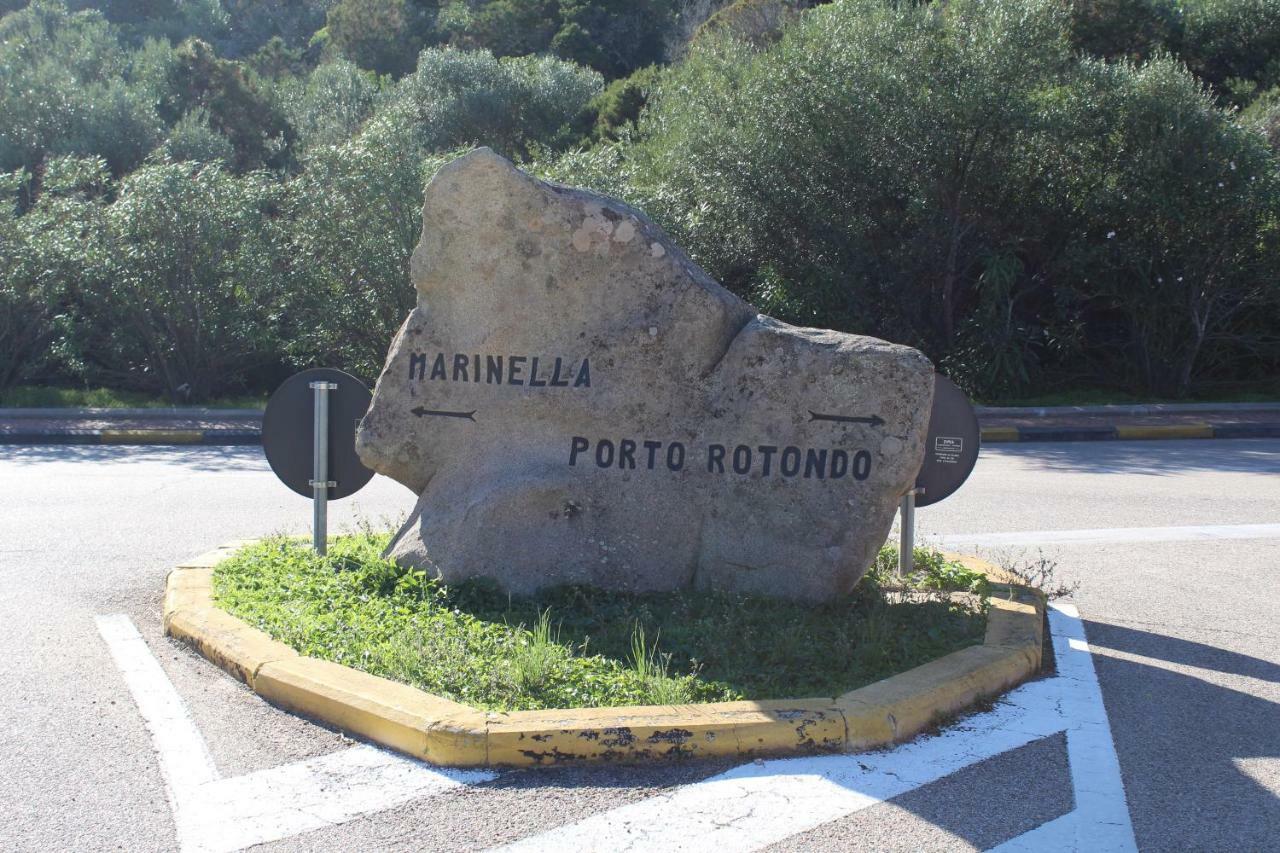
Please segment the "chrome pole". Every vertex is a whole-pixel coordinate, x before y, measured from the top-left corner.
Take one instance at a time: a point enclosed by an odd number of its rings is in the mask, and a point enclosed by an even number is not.
[[[908,576],[913,572],[914,526],[915,502],[919,489],[912,488],[903,495],[900,502],[900,540],[898,570],[898,577],[902,579]]]
[[[308,384],[314,393],[313,446],[313,477],[310,481],[313,491],[313,546],[316,553],[324,556],[327,552],[327,504],[329,488],[336,484],[329,479],[328,465],[329,447],[329,391],[336,390],[338,386],[334,383],[319,381]]]

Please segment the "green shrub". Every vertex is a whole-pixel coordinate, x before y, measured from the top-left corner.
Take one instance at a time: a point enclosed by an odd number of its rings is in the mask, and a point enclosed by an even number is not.
[[[1263,138],[1217,108],[1211,95],[1173,60],[1159,59],[1143,66],[1085,64],[1076,95],[1083,128],[1093,130],[1081,151],[1083,168],[1092,171],[1091,182],[1075,195],[1075,217],[1085,237],[1069,243],[1047,274],[1072,284],[1081,309],[1091,312],[1100,330],[1109,320],[1119,328],[1109,336],[1094,333],[1088,347],[1091,357],[1143,387],[1164,395],[1186,395],[1206,350],[1264,344],[1245,335],[1250,314],[1280,303],[1280,286],[1273,275],[1280,248],[1275,227],[1280,219],[1280,194],[1275,161]]]
[[[1227,98],[1237,103],[1247,103],[1255,93],[1280,84],[1280,0],[1191,0],[1181,7],[1184,29],[1181,40],[1173,45],[1174,50],[1193,72]]]
[[[264,167],[278,167],[287,164],[290,145],[295,135],[281,110],[258,84],[239,64],[219,58],[209,44],[190,38],[177,49],[167,85],[178,94],[177,103],[183,113],[198,107],[206,112],[209,126],[225,136],[234,147],[233,170],[241,172]]]
[[[100,211],[101,223],[91,242],[82,238],[81,255],[90,265],[78,275],[76,345],[85,363],[85,378],[123,388],[164,392],[176,401],[199,401],[216,394],[243,390],[250,372],[273,362],[279,349],[275,334],[278,279],[269,212],[278,200],[277,185],[258,172],[236,178],[216,165],[176,164],[143,166],[120,183],[116,199]]]
[[[1181,6],[1170,0],[1070,0],[1072,19],[1072,41],[1082,50],[1102,58],[1144,61],[1183,42],[1183,19]]]
[[[21,11],[0,17],[0,156],[0,172],[24,168],[33,172],[48,154],[105,155],[117,173],[136,167],[159,139],[158,118],[141,93],[130,90],[121,79],[126,67],[125,55],[102,15],[94,10],[70,14],[60,2],[36,2]]]
[[[229,166],[234,158],[234,146],[226,136],[209,126],[207,110],[197,107],[185,115],[175,123],[164,146],[164,154],[167,159],[174,162],[189,161],[221,164]]]
[[[763,309],[788,321],[868,333],[919,346],[982,397],[1025,394],[1054,372],[1124,377],[1130,385],[1166,395],[1184,395],[1203,369],[1228,351],[1275,344],[1246,333],[1239,321],[1276,303],[1274,227],[1277,195],[1275,160],[1174,61],[1162,58],[1140,67],[1081,58],[1071,50],[1069,14],[1053,0],[961,0],[940,8],[870,2],[835,4],[804,13],[776,45],[760,50],[735,40],[706,38],[680,67],[669,70],[641,118],[636,139],[604,151],[570,155],[547,172],[620,194],[653,214],[718,278]]]
[[[1273,87],[1257,96],[1239,115],[1242,124],[1258,131],[1265,137],[1274,154],[1280,154],[1280,87]]]
[[[377,73],[399,76],[412,71],[418,52],[433,36],[433,22],[425,10],[425,5],[409,0],[338,0],[328,11],[326,28],[329,43],[345,57],[360,67]]]
[[[28,378],[42,378],[57,367],[62,351],[60,340],[68,334],[71,321],[68,290],[77,279],[85,257],[83,246],[86,232],[92,232],[96,204],[89,199],[103,191],[109,181],[106,164],[99,159],[58,158],[46,164],[42,197],[21,217],[17,210],[29,180],[24,172],[0,174],[0,392]]]
[[[661,69],[657,66],[650,66],[639,70],[627,77],[614,80],[592,99],[586,108],[585,115],[590,126],[587,132],[592,140],[598,141],[602,140],[615,141],[622,135],[633,131],[651,92],[655,90],[661,78]]]
[[[602,79],[595,72],[549,57],[498,58],[485,51],[462,51],[451,49],[427,49],[420,55],[417,70],[399,81],[381,115],[383,121],[408,129],[423,152],[441,151],[469,145],[487,145],[510,157],[525,157],[533,146],[559,149],[575,141],[572,123],[602,87]]]
[[[335,145],[344,143],[357,133],[379,102],[381,91],[376,77],[345,60],[333,60],[321,64],[303,79],[286,79],[277,86],[277,94],[282,110],[298,137],[298,147],[304,151],[317,145]]]
[[[443,4],[440,18],[441,34],[457,46],[488,50],[499,56],[519,56],[547,53],[590,67],[610,78],[622,77],[665,58],[666,41],[675,19],[673,0],[483,0]]]
[[[549,45],[551,51],[557,56],[592,68],[610,78],[622,77],[662,59],[664,54],[664,36],[672,24],[673,4],[670,0],[559,0],[560,24]]]
[[[339,145],[315,147],[305,159],[303,171],[288,183],[284,208],[287,230],[282,254],[285,288],[280,336],[293,364],[339,366],[371,381],[380,373],[390,340],[415,303],[416,294],[408,278],[408,259],[420,235],[422,194],[426,180],[453,154],[428,154],[417,143],[413,130],[377,117],[360,135]]]

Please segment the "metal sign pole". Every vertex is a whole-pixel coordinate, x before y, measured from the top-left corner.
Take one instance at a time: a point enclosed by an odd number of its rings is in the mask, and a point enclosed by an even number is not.
[[[913,560],[914,538],[914,520],[916,495],[923,490],[914,488],[907,491],[902,497],[900,503],[900,540],[898,570],[898,578],[905,578],[913,572],[914,568]]]
[[[329,480],[328,464],[329,448],[329,391],[337,389],[337,384],[323,381],[308,383],[314,394],[313,445],[313,475],[310,481],[313,491],[313,546],[316,553],[324,556],[327,552],[327,510],[328,490],[337,484]]]

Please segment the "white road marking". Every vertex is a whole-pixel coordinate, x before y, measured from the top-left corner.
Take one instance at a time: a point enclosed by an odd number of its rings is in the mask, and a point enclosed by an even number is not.
[[[1162,542],[1203,541],[1280,538],[1280,523],[1255,524],[1112,528],[1006,532],[946,535],[930,539],[945,547],[1056,544],[1084,542]]]
[[[206,744],[182,700],[130,620],[122,615],[97,617],[98,628],[122,674],[151,735],[173,813],[180,847],[184,853],[226,853],[347,821],[363,815],[392,808],[463,785],[495,779],[493,772],[440,769],[370,746],[357,746],[332,754],[232,778],[221,778]]]
[[[159,757],[160,769],[170,792],[170,803],[177,809],[171,793],[175,787],[187,783],[198,785],[216,780],[218,776],[214,762],[205,742],[183,702],[130,620],[123,615],[97,617],[97,626],[146,723]]]
[[[1110,731],[1081,621],[1071,607],[1062,605],[1050,613],[1058,675],[1012,690],[994,710],[969,717],[938,735],[922,738],[892,750],[866,754],[787,759],[748,764],[664,794],[594,815],[502,847],[502,851],[699,851],[711,849],[756,850],[936,781],[979,762],[1065,730],[1076,806],[1073,812],[1006,843],[1004,850],[1137,850]]]
[[[1058,706],[1066,726],[1067,746],[1075,803],[1076,842],[1073,849],[1101,853],[1137,851],[1117,754],[1083,623],[1073,605],[1062,603],[1053,606],[1049,615],[1057,675],[1050,682],[1058,687]]]

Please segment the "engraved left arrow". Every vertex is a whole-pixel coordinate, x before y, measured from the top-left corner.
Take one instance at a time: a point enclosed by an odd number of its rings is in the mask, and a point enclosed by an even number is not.
[[[475,409],[469,412],[427,409],[427,408],[420,406],[412,409],[411,413],[419,417],[429,416],[459,418],[474,421]]]
[[[872,415],[868,417],[850,416],[823,414],[817,413],[810,410],[811,421],[827,421],[847,423],[863,423],[875,427],[883,426],[886,422],[877,415]]]

